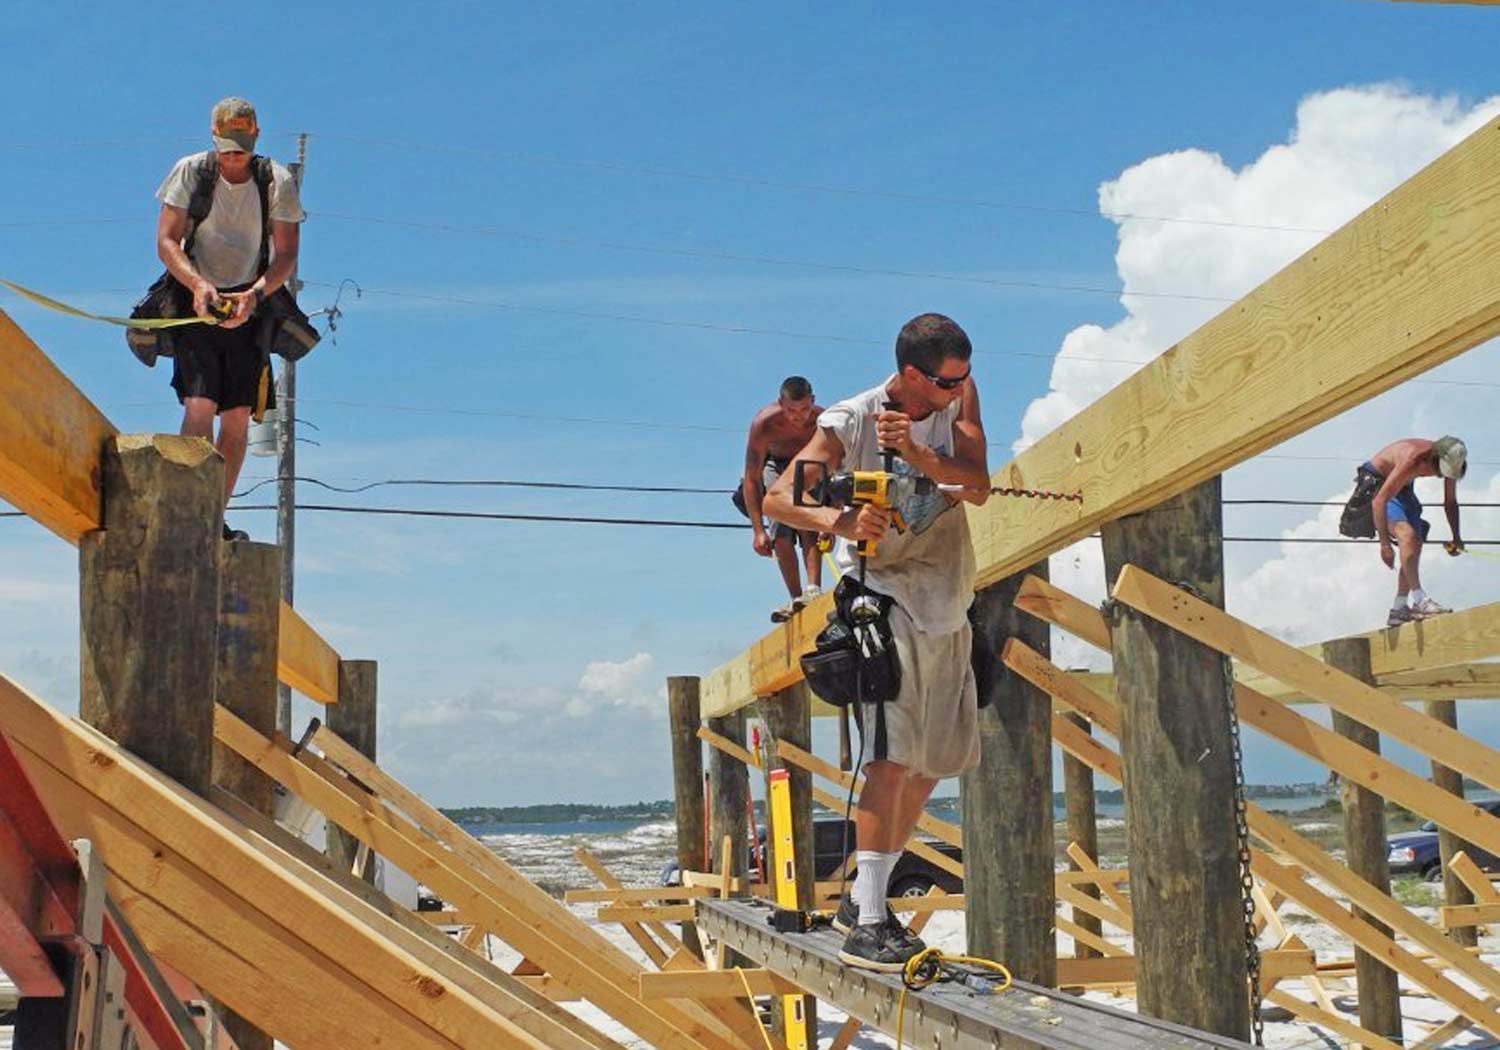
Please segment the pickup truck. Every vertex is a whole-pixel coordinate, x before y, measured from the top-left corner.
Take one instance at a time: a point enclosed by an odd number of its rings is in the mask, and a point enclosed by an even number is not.
[[[1434,822],[1426,821],[1418,830],[1390,835],[1387,840],[1388,863],[1391,874],[1420,874],[1425,881],[1436,882],[1442,879],[1438,831]],[[1470,857],[1483,871],[1500,870],[1500,858],[1472,845],[1467,851]],[[1500,799],[1474,803],[1494,815],[1500,816]]]

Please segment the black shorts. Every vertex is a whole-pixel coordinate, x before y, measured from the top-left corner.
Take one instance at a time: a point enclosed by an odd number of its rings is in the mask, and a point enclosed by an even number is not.
[[[263,373],[266,381],[266,407],[274,406],[274,383],[268,358],[264,358],[258,344],[259,316],[253,315],[245,324],[231,329],[207,325],[183,326],[174,336],[174,364],[171,384],[181,402],[190,397],[206,398],[216,403],[218,412],[245,407],[254,408],[260,395]]]

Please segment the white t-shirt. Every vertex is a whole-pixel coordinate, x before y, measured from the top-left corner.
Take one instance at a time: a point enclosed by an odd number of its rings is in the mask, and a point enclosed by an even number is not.
[[[893,527],[878,543],[875,557],[868,561],[866,585],[894,599],[907,612],[919,630],[934,634],[948,633],[963,627],[973,596],[975,564],[966,515],[961,507],[940,492],[924,497],[913,496],[898,507],[907,527],[899,534]],[[843,470],[878,470],[883,466],[874,419],[889,398],[887,390],[895,375],[879,386],[834,404],[821,413],[817,424],[832,431],[844,448]],[[945,408],[911,424],[914,440],[944,455],[954,455],[953,424],[962,407],[959,398]],[[841,573],[857,572],[858,557],[855,543],[836,536],[832,556]],[[897,458],[896,471],[913,469]]]
[[[245,285],[255,280],[263,227],[258,186],[253,177],[240,184],[229,183],[220,174],[210,212],[196,229],[191,256],[200,274],[220,289]],[[164,204],[186,209],[189,205],[198,170],[208,153],[204,152],[179,158],[155,195]],[[268,194],[272,220],[299,223],[305,219],[296,184],[287,168],[273,162],[273,179]]]

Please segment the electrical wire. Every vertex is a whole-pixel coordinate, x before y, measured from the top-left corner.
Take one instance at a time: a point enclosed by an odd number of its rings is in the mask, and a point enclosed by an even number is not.
[[[751,527],[748,523],[663,519],[483,512],[398,507],[374,507],[296,503],[294,509],[315,512],[381,516],[406,516],[443,519],[508,521],[567,524],[595,524],[744,531]],[[1224,536],[1223,543],[1329,544],[1374,545],[1376,540],[1312,537],[1266,537]],[[236,504],[229,507],[230,511],[276,511],[276,504]],[[1469,540],[1464,541],[1468,547],[1500,546],[1500,540]],[[30,516],[20,511],[0,511],[0,518],[19,518]]]
[[[312,484],[330,491],[346,494],[356,494],[382,487],[404,486],[453,487],[489,487],[629,493],[730,495],[733,490],[725,487],[713,488],[661,486],[641,486],[540,481],[498,480],[396,479],[379,480],[352,487],[337,486],[317,478],[296,475],[290,480]],[[287,479],[271,477],[260,480],[249,488],[232,494],[232,498],[242,498],[266,486]]]
[[[733,173],[696,171],[662,166],[568,158],[554,155],[506,151],[336,133],[308,133],[310,137],[412,151],[440,152],[548,166],[704,182],[715,182],[778,190],[934,204],[1090,218],[1104,218],[1114,222],[1140,221],[1286,233],[1326,235],[1333,230],[1282,224],[1240,222],[1184,216],[1169,216],[1127,212],[1105,213],[1097,209],[969,197],[940,195],[783,180]]]
[[[960,274],[895,269],[832,263],[719,250],[683,248],[628,242],[607,241],[564,235],[544,234],[498,227],[388,218],[322,211],[309,212],[309,216],[363,224],[502,238],[535,243],[595,248],[630,253],[808,269],[820,271],[927,280],[1024,290],[1055,291],[1101,295],[1227,303],[1237,301],[1232,297],[1177,292],[1131,291],[1116,288],[1064,283],[980,277]]]

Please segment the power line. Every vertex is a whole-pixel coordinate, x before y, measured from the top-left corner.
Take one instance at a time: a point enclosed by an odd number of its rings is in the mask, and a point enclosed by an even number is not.
[[[641,486],[540,481],[500,480],[395,479],[372,481],[358,486],[341,487],[313,477],[297,476],[291,480],[316,485],[330,491],[346,494],[358,494],[382,487],[414,486],[475,488],[479,487],[659,494],[703,494],[727,496],[733,490],[723,487],[715,488],[660,486]],[[233,498],[242,498],[269,484],[283,480],[277,476],[259,480],[249,488],[233,494]]]
[[[505,151],[343,134],[315,133],[318,138],[399,149],[449,153],[584,170],[750,186],[759,188],[1001,210],[1105,219],[1118,222],[1133,220],[1226,228],[1304,234],[1328,235],[1332,230],[1270,223],[1252,223],[1181,216],[1168,216],[1126,212],[1104,213],[1097,209],[969,197],[940,195],[783,180],[733,173],[695,171],[669,167],[560,157],[555,155]]]
[[[662,519],[478,512],[400,507],[366,507],[297,503],[296,510],[303,511],[378,516],[405,516],[443,519],[508,521],[559,524],[597,524],[743,531],[752,527],[747,523]],[[1233,543],[1327,544],[1374,545],[1376,540],[1310,537],[1259,537],[1225,536],[1222,542]],[[236,505],[228,508],[236,512],[251,511],[276,511],[276,504]],[[1465,546],[1500,546],[1500,540],[1465,540]],[[17,518],[29,516],[19,511],[0,512],[2,518]]]
[[[799,268],[830,272],[929,280],[1003,288],[1046,291],[1059,291],[1090,294],[1227,303],[1237,301],[1231,297],[1186,293],[1123,290],[1119,288],[1065,283],[980,277],[969,275],[829,263],[774,256],[591,239],[565,235],[544,234],[498,227],[386,218],[324,211],[309,212],[311,217],[358,223],[451,233],[496,237],[538,243],[593,248],[641,254]]]

